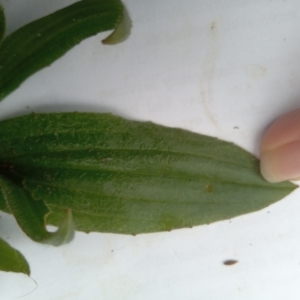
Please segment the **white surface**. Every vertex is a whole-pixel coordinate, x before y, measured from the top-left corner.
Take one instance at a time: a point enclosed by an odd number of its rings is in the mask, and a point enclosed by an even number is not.
[[[35,111],[71,111],[75,110],[100,112],[109,111],[123,116],[182,128],[232,141],[257,155],[261,136],[267,125],[280,114],[300,106],[300,2],[296,0],[231,0],[162,0],[125,0],[126,5],[132,18],[134,26],[129,40],[117,46],[103,46],[99,41],[108,34],[102,34],[84,41],[51,66],[32,76],[17,90],[0,103],[0,119]],[[256,213],[209,225],[163,233],[135,236],[93,233],[88,235],[79,232],[71,244],[58,248],[33,243],[22,233],[11,216],[1,214],[0,223],[1,235],[24,254],[31,266],[31,278],[20,274],[0,273],[0,299],[57,299],[144,299],[194,300],[199,299],[299,299],[300,251],[299,190],[277,203]],[[2,0],[7,18],[9,32],[34,19],[76,1]],[[225,259],[235,259],[239,262],[232,266],[223,266]]]

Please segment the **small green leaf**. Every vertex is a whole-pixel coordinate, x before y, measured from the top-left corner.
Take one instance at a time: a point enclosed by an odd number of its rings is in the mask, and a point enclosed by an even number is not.
[[[10,211],[15,217],[20,227],[32,240],[43,243],[57,246],[70,241],[74,235],[74,229],[71,212],[68,210],[67,214],[60,228],[55,233],[48,232],[45,227],[45,216],[50,212],[42,200],[35,201],[26,190],[22,186],[22,179],[12,170],[5,169],[2,164],[0,179],[0,187],[2,196],[5,200]]]
[[[75,224],[78,230],[134,234],[169,230],[209,223],[230,218],[259,210],[281,199],[294,190],[297,186],[289,182],[270,184],[261,177],[259,170],[259,161],[253,156],[236,145],[210,137],[174,128],[169,128],[146,122],[129,121],[109,114],[75,113],[33,114],[0,122],[0,167],[4,170],[11,169],[23,179],[23,188],[37,201],[43,201],[51,212],[48,219],[51,224],[57,224],[68,207],[72,209]]]
[[[69,50],[83,40],[100,32],[115,29],[116,30],[104,43],[115,43],[120,42],[126,39],[130,32],[131,22],[124,6],[119,0],[84,0],[76,3],[47,16],[32,22],[24,26],[5,38],[0,48],[0,100],[6,96],[19,86],[24,80],[34,73],[43,68],[50,65],[57,59],[62,56]],[[1,15],[0,17],[0,30],[1,28]]]
[[[24,273],[25,274],[30,275],[30,269],[28,264],[26,260],[22,254],[18,251],[10,246],[7,242],[0,238],[0,269],[1,271],[12,272]]]

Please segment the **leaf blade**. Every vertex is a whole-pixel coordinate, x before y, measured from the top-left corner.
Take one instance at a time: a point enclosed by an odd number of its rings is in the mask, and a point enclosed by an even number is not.
[[[25,181],[26,189],[34,199],[43,199],[53,213],[49,215],[49,222],[56,224],[63,211],[68,207],[72,208],[77,230],[134,234],[161,231],[210,223],[259,210],[281,199],[297,187],[291,183],[270,184],[260,176],[258,160],[244,150],[230,143],[176,128],[169,128],[145,122],[130,121],[108,114],[64,113],[66,114],[37,114],[22,117],[0,123],[0,156],[2,163],[14,165]]]
[[[83,40],[97,34],[102,31],[111,30],[117,28],[118,33],[125,26],[119,23],[124,20],[125,8],[123,4],[118,0],[84,0],[76,3],[26,25],[5,38],[0,48],[0,100],[10,93],[32,74],[49,65]],[[117,37],[120,39],[115,39],[116,43],[125,40],[130,32],[130,26],[123,31],[123,35]]]
[[[26,260],[22,254],[18,251],[9,245],[7,242],[0,238],[0,269],[1,271],[23,273],[27,275],[30,275],[30,269],[28,264]]]

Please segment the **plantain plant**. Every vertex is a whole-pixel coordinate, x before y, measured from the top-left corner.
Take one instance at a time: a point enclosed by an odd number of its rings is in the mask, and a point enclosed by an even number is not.
[[[0,210],[13,214],[20,227],[32,240],[57,246],[70,241],[73,237],[75,229],[87,232],[91,231],[134,234],[165,231],[215,222],[259,210],[281,199],[298,187],[290,182],[270,184],[261,177],[257,158],[234,144],[180,129],[163,127],[152,123],[127,120],[110,114],[100,114],[71,112],[67,113],[32,114],[0,122]],[[51,63],[84,38],[103,30],[116,29],[103,43],[114,43],[124,40],[129,33],[131,23],[125,8],[120,1],[84,0],[25,26],[4,39],[0,48],[0,94],[2,98],[9,94],[30,75]],[[0,239],[0,270],[29,273],[29,266],[23,256],[4,241]],[[46,224],[57,225],[58,229],[54,234],[47,231]],[[0,29],[4,32],[4,15],[2,10]]]
[[[0,4],[0,100],[7,96],[32,74],[49,65],[83,40],[100,32],[110,30],[114,30],[107,38],[103,40],[103,44],[112,45],[123,41],[128,37],[131,27],[131,21],[124,5],[118,0],[83,0],[30,23],[17,30],[5,38],[5,13]],[[57,246],[70,241],[74,234],[74,228],[71,210],[66,208],[58,230],[54,233],[47,232],[45,221],[49,210],[43,201],[34,201],[27,191],[20,189],[21,177],[15,172],[10,172],[10,168],[0,157],[0,170],[1,210],[13,213],[24,232],[35,241],[50,244]],[[29,274],[30,270],[27,262],[19,252],[11,247],[4,241],[0,239],[0,270],[7,271],[21,272]],[[5,175],[5,169],[9,174]]]

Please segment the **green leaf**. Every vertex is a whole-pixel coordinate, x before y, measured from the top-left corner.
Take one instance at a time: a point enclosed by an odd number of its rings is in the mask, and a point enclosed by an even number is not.
[[[43,68],[50,65],[57,59],[62,56],[69,50],[83,40],[100,32],[109,30],[116,29],[115,35],[114,33],[104,41],[106,44],[120,42],[127,38],[130,32],[131,22],[124,6],[119,0],[83,0],[24,26],[5,38],[0,48],[0,100],[6,96],[19,86],[24,80],[34,73]],[[1,25],[1,16],[0,18],[0,27]]]
[[[30,275],[30,269],[28,264],[26,260],[22,254],[18,251],[10,246],[7,242],[0,238],[0,269],[1,271],[12,272],[24,273],[25,274]]]
[[[75,113],[33,114],[0,122],[0,160],[3,170],[11,168],[23,179],[23,186],[34,199],[44,202],[51,212],[48,219],[51,224],[56,224],[68,207],[72,209],[75,224],[78,230],[133,234],[162,231],[205,224],[234,217],[259,210],[281,199],[295,189],[296,185],[289,182],[270,184],[263,179],[259,172],[259,161],[249,153],[231,143],[179,129],[165,127],[146,122],[131,121],[108,114]]]
[[[56,246],[71,241],[74,235],[74,228],[72,220],[72,216],[70,210],[67,211],[67,214],[59,229],[54,233],[46,231],[45,222],[45,217],[49,212],[43,201],[39,200],[39,201],[34,200],[31,196],[22,186],[22,178],[16,174],[15,170],[9,169],[9,171],[5,165],[0,166],[2,175],[0,175],[0,187],[2,196],[5,200],[10,211],[15,217],[20,227],[29,237],[35,241]]]

